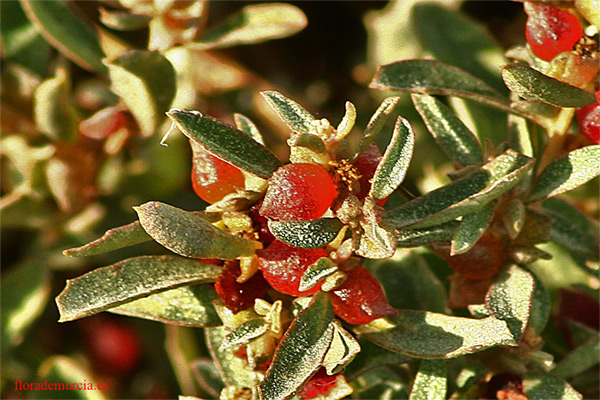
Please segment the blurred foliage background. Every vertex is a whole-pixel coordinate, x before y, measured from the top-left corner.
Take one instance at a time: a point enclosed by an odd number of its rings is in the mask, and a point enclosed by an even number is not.
[[[167,148],[158,144],[169,128],[163,114],[170,106],[196,109],[231,123],[235,111],[251,117],[267,135],[266,142],[284,161],[288,131],[257,96],[260,90],[277,90],[295,99],[318,117],[340,121],[347,99],[358,107],[357,126],[364,126],[384,95],[366,88],[378,65],[428,55],[426,48],[438,48],[438,60],[469,70],[474,66],[463,55],[481,49],[483,69],[471,73],[489,76],[488,82],[507,94],[499,76],[505,49],[524,43],[525,14],[519,2],[442,0],[438,11],[453,10],[492,36],[464,37],[464,43],[444,43],[444,38],[428,35],[427,24],[435,24],[435,12],[420,19],[410,11],[418,1],[291,1],[280,11],[279,26],[271,30],[256,11],[258,29],[246,31],[241,16],[263,3],[242,1],[154,1],[146,0],[44,2],[39,1],[0,1],[2,40],[1,167],[2,363],[2,398],[31,398],[41,394],[15,390],[15,381],[39,382],[50,377],[65,381],[107,382],[107,398],[174,398],[181,392],[205,396],[182,364],[190,354],[181,349],[193,342],[199,357],[206,354],[200,330],[166,327],[162,324],[107,314],[59,325],[54,299],[68,279],[135,254],[161,254],[167,252],[153,242],[87,259],[65,258],[61,251],[99,237],[106,230],[135,220],[131,207],[153,199],[189,210],[201,210],[206,204],[194,195],[190,182],[191,152],[182,135],[173,135]],[[407,95],[397,109],[417,129],[417,145],[405,187],[425,192],[447,180],[443,154],[423,129]],[[573,194],[588,215],[597,214],[597,180]],[[487,126],[484,135],[497,144],[505,135],[505,126]],[[83,391],[57,393],[58,398],[91,396]],[[138,78],[141,90],[133,94],[124,89]],[[450,275],[442,264],[439,275]],[[492,111],[487,123],[494,123]]]

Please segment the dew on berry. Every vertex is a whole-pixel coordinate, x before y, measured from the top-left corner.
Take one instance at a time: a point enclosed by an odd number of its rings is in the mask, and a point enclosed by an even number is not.
[[[331,292],[331,297],[334,313],[339,317],[351,324],[358,325],[366,324],[376,319],[395,314],[396,310],[389,305],[381,285],[377,279],[365,268],[359,265],[348,271],[346,271],[347,277],[346,281],[337,289]]]
[[[281,221],[304,221],[317,219],[323,215],[331,205],[337,194],[335,185],[325,169],[319,165],[306,163],[292,163],[280,167],[269,180],[269,185],[259,212],[262,216]]]
[[[301,249],[292,247],[278,240],[274,240],[266,249],[256,251],[259,258],[259,266],[265,279],[276,291],[293,296],[304,296],[312,294],[319,290],[321,283],[310,289],[305,291],[298,291],[301,278],[308,267],[316,262],[319,258],[328,256],[323,248],[311,249]]]
[[[193,153],[193,164],[191,177],[194,190],[199,197],[211,204],[217,202],[230,193],[234,193],[239,189],[244,189],[245,185],[245,178],[242,172],[236,167],[220,159],[192,141]]]
[[[583,31],[580,23],[576,16],[568,12],[550,5],[533,2],[524,2],[524,9],[528,16],[526,27],[526,35],[527,41],[533,53],[538,57],[546,61],[550,61],[558,54],[572,49],[573,47],[583,35]]]

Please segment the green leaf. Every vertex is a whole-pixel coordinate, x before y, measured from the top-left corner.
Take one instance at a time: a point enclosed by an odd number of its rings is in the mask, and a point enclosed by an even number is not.
[[[299,248],[316,248],[323,247],[330,243],[338,234],[343,225],[337,218],[321,218],[317,220],[293,222],[267,221],[269,229],[274,236],[281,241],[291,246]]]
[[[34,116],[36,124],[39,130],[53,140],[70,141],[75,137],[77,130],[75,111],[70,97],[71,93],[71,89],[70,78],[65,68],[57,68],[56,75],[51,78],[46,80],[39,85],[34,94]]]
[[[36,26],[47,41],[61,53],[85,69],[105,73],[107,68],[102,64],[102,60],[105,56],[100,46],[97,35],[90,23],[82,20],[71,11],[67,2],[59,0],[38,1],[34,0],[21,0],[21,4],[28,17]]]
[[[318,283],[322,281],[329,276],[338,270],[337,265],[328,257],[323,257],[318,259],[315,263],[309,266],[301,277],[300,282],[298,289],[300,291],[304,291],[308,290],[312,288]]]
[[[256,249],[260,248],[260,243],[232,235],[215,227],[200,214],[190,212],[159,202],[149,202],[134,208],[138,214],[142,227],[154,240],[175,253],[186,257],[197,258],[206,258],[233,259],[243,256],[250,256],[254,254]]]
[[[196,111],[189,110],[171,109],[167,114],[176,124],[183,134],[190,139],[203,145],[209,151],[228,162],[244,170],[266,179],[282,165],[275,155],[253,138],[229,125]]]
[[[313,298],[309,306],[293,321],[279,344],[273,357],[272,363],[267,371],[264,379],[259,386],[259,394],[261,399],[277,400],[290,398],[320,367],[333,339],[334,328],[332,323],[334,315],[332,306],[327,293],[318,292]]]
[[[463,254],[472,248],[486,231],[492,220],[494,214],[495,204],[491,202],[479,210],[464,215],[456,232],[452,239],[450,255]]]
[[[425,51],[432,54],[436,60],[453,65],[475,76],[501,92],[505,92],[506,90],[497,72],[497,66],[505,61],[502,49],[498,46],[484,27],[441,4],[427,3],[416,3],[413,9],[411,21],[415,29],[416,37]]]
[[[152,294],[190,284],[213,282],[219,277],[222,268],[215,265],[203,263],[174,256],[142,256],[127,259],[112,265],[96,269],[74,279],[68,280],[64,289],[57,297],[56,301],[60,314],[59,322],[66,322],[92,315],[120,305]]]
[[[513,62],[502,67],[502,78],[509,89],[521,97],[527,100],[535,100],[562,107],[582,107],[594,103],[596,100],[594,94],[547,76],[538,71],[533,69],[526,65],[518,62]]]
[[[396,232],[396,239],[397,247],[417,247],[439,242],[447,242],[451,241],[461,223],[457,221],[450,221],[445,223],[428,227],[410,229],[412,228],[401,229]]]
[[[229,386],[252,387],[256,385],[255,373],[249,367],[248,362],[235,354],[236,349],[230,348],[223,348],[220,346],[229,332],[225,327],[205,328],[205,335],[206,341],[212,360],[214,360],[219,371],[222,381]]]
[[[198,384],[203,391],[212,398],[219,398],[220,391],[224,388],[224,384],[220,376],[219,370],[216,366],[214,361],[207,357],[203,357],[192,362],[190,366]]]
[[[131,12],[114,11],[103,8],[99,8],[99,17],[101,22],[106,26],[112,29],[120,31],[131,31],[141,29],[147,27],[152,18],[150,15],[130,13]]]
[[[404,60],[379,67],[369,87],[375,89],[407,92],[456,96],[481,103],[511,113],[521,113],[511,109],[509,101],[504,97],[485,83],[460,69],[437,61],[429,60]]]
[[[553,197],[545,200],[542,204],[542,210],[548,215],[552,217],[552,226],[549,238],[574,253],[575,253],[596,261],[599,257],[598,230],[596,224],[590,220],[574,206],[564,200],[557,197]]]
[[[326,147],[323,141],[319,136],[312,134],[298,134],[287,140],[290,150],[289,160],[293,163],[314,163],[326,166],[330,160],[330,156]]]
[[[135,222],[115,228],[107,230],[103,236],[85,245],[75,248],[68,249],[63,251],[63,255],[74,257],[81,257],[97,255],[152,240],[152,239],[143,229],[139,221]]]
[[[194,43],[191,47],[202,50],[231,47],[239,45],[252,44],[294,35],[305,27],[307,23],[306,17],[300,9],[292,5],[281,3],[270,3],[244,6],[241,11],[229,17],[217,26],[211,28],[204,33],[201,40]]]
[[[533,294],[530,315],[529,314],[528,328],[532,329],[536,334],[541,334],[545,327],[549,319],[552,305],[548,291],[542,281],[534,274],[531,275],[534,277],[534,285],[535,289]]]
[[[452,358],[481,351],[494,346],[516,346],[514,339],[505,322],[492,317],[480,319],[474,319],[451,316],[423,311],[400,310],[396,316],[375,320],[369,324],[355,327],[355,332],[387,349],[420,358]]]
[[[573,189],[600,175],[600,145],[591,145],[573,151],[555,161],[543,170],[539,176],[531,192],[527,197],[528,202],[535,201],[546,197],[550,197]]]
[[[393,308],[404,309],[423,310],[442,313],[446,311],[447,293],[443,285],[433,272],[425,259],[416,252],[411,251],[403,254],[398,254],[391,260],[382,261],[374,267],[374,274],[379,280],[388,296],[388,302]],[[402,296],[396,296],[392,293],[402,293]]]
[[[51,289],[50,277],[46,265],[43,260],[34,258],[12,267],[2,276],[1,285],[1,333],[1,342],[3,355],[11,347],[21,342],[26,331],[41,314],[47,304]]]
[[[323,361],[323,366],[326,370],[328,375],[332,375],[344,370],[346,366],[354,359],[356,355],[360,353],[361,349],[360,345],[356,339],[347,331],[343,328],[342,324],[339,320],[335,319],[330,323],[333,325],[333,339]]]
[[[397,352],[393,352],[375,344],[368,340],[359,337],[358,340],[361,350],[360,352],[348,366],[344,371],[344,376],[350,381],[364,375],[366,371],[369,371],[384,366],[402,364],[413,360],[413,358]]]
[[[526,214],[526,209],[522,201],[518,198],[513,198],[506,204],[505,209],[502,220],[503,220],[503,224],[510,238],[514,239],[518,237],[524,226]]]
[[[111,88],[125,103],[135,118],[143,135],[149,136],[154,133],[164,119],[164,114],[169,108],[175,96],[176,90],[176,73],[170,61],[156,51],[130,50],[107,63],[111,80]]]
[[[552,374],[565,379],[575,377],[581,374],[599,363],[600,357],[600,335],[596,334],[596,335],[570,353],[552,370]]]
[[[508,150],[473,172],[449,184],[432,191],[385,214],[383,219],[397,229],[407,226],[420,227],[435,225],[452,220],[458,217],[480,209],[491,201],[512,189],[526,174],[534,164],[532,159],[516,152]]]
[[[167,324],[196,327],[216,326],[221,325],[221,321],[212,304],[213,301],[219,298],[212,285],[203,284],[191,286],[186,286],[154,294],[107,310],[113,313],[162,322]]]
[[[257,142],[264,145],[264,140],[260,132],[254,123],[247,117],[238,113],[234,113],[234,119],[237,129],[245,133],[252,138]]]
[[[306,110],[296,102],[275,91],[262,91],[261,94],[265,99],[269,105],[291,129],[300,133],[309,133],[313,128],[312,122],[316,119]]]
[[[386,198],[397,189],[404,179],[412,157],[415,137],[410,125],[406,119],[398,117],[391,140],[376,170],[372,180],[372,185],[369,194],[376,201]]]
[[[510,265],[492,285],[486,295],[485,303],[490,315],[505,321],[516,341],[520,340],[527,325],[531,310],[533,297],[535,288],[535,280],[531,273],[515,265]]]
[[[447,379],[446,364],[444,360],[433,360],[423,359],[421,363],[413,384],[409,398],[409,400],[437,400],[446,398],[447,384]]]
[[[464,166],[469,165],[481,165],[483,161],[483,155],[480,143],[476,137],[449,108],[432,96],[413,94],[412,98],[416,108],[423,119],[427,127],[445,153],[457,163]]]
[[[225,337],[220,346],[224,349],[242,346],[261,336],[269,330],[269,324],[263,318],[257,318],[246,321],[237,327]]]
[[[383,100],[383,101],[375,112],[371,117],[364,131],[356,151],[351,160],[354,161],[367,149],[370,144],[379,134],[385,125],[390,115],[393,111],[400,100],[400,97],[389,97]]]
[[[46,359],[39,368],[38,380],[43,390],[35,391],[33,398],[46,400],[51,399],[63,400],[66,398],[72,399],[103,400],[109,398],[104,394],[110,392],[108,383],[97,382],[92,373],[85,368],[74,359],[64,356],[57,355]],[[53,384],[53,389],[44,390],[43,387],[44,382],[48,385]],[[60,390],[61,387],[65,389]]]
[[[553,375],[541,374],[531,372],[527,372],[523,377],[523,381],[522,383],[525,394],[529,400],[546,400],[550,399],[573,400],[578,400],[582,398],[582,396],[566,382],[562,379]]]
[[[359,238],[358,246],[356,250],[356,254],[366,258],[375,259],[382,259],[391,257],[395,253],[396,247],[396,242],[394,233],[387,224],[380,224],[375,221],[365,222],[367,221],[360,221],[362,231]]]

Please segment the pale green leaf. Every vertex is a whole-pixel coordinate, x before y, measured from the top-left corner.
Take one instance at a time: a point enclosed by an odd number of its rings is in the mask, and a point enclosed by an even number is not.
[[[91,256],[107,252],[145,242],[153,240],[143,229],[139,221],[135,222],[115,228],[107,230],[103,236],[85,245],[75,248],[68,249],[63,251],[64,256],[79,257]]]
[[[259,130],[254,123],[254,122],[247,117],[238,113],[234,113],[234,119],[237,129],[245,133],[259,143],[263,145],[265,144],[262,135]]]
[[[269,324],[263,318],[255,318],[247,321],[238,326],[224,338],[220,346],[224,349],[242,346],[247,344],[266,333],[269,329]]]
[[[296,102],[275,91],[264,91],[260,93],[265,99],[269,105],[291,129],[300,133],[309,133],[312,128],[312,123],[315,119],[311,114]]]
[[[92,315],[120,305],[152,294],[186,285],[216,281],[222,270],[219,266],[173,256],[141,256],[127,259],[112,265],[91,271],[75,279],[67,280],[66,286],[56,299],[60,315],[59,322],[70,321]]]
[[[437,400],[446,398],[447,384],[447,379],[446,364],[444,360],[435,359],[433,360],[423,359],[414,381],[409,398],[409,400]]]
[[[65,68],[58,68],[55,76],[46,80],[39,85],[34,94],[34,116],[36,124],[39,130],[53,140],[70,141],[74,138],[77,132],[76,118],[74,107],[71,101],[71,87],[70,78]]]
[[[91,371],[88,370],[76,360],[62,355],[56,355],[44,360],[39,369],[37,379],[41,386],[45,383],[48,385],[53,384],[53,389],[34,391],[34,398],[47,399],[51,398],[62,399],[67,398],[71,399],[94,400],[101,400],[108,399],[109,388],[109,384],[97,381]],[[71,391],[60,390],[61,386],[63,388],[71,388]],[[89,390],[91,387],[98,390]]]
[[[232,235],[215,227],[201,215],[183,210],[160,202],[148,202],[134,209],[138,214],[142,227],[154,240],[175,253],[186,257],[197,258],[208,258],[233,259],[243,256],[250,256],[254,254],[256,249],[261,247],[260,243]]]
[[[300,279],[300,283],[297,289],[302,292],[308,290],[312,288],[317,284],[338,270],[337,265],[328,257],[323,257],[318,259],[315,263],[310,265],[306,270]]]
[[[394,110],[400,99],[399,97],[389,97],[383,100],[383,101],[375,112],[371,117],[364,131],[356,151],[352,159],[354,161],[368,148],[370,144],[379,134],[387,122],[390,115]]]
[[[211,302],[219,298],[212,285],[202,284],[201,285],[187,286],[177,288],[154,294],[107,310],[113,313],[162,322],[167,324],[197,327],[217,326],[222,324]]]
[[[205,336],[207,345],[212,359],[215,363],[219,371],[222,381],[229,386],[254,387],[257,382],[254,372],[250,370],[248,362],[235,354],[237,349],[229,348],[222,348],[221,345],[229,332],[225,327],[205,328]]]
[[[552,371],[552,374],[565,379],[575,377],[583,373],[600,362],[600,335],[597,334],[586,342],[574,350],[558,363]]]
[[[492,202],[481,209],[465,215],[462,219],[456,232],[452,239],[450,253],[451,255],[462,254],[470,250],[485,233],[491,222],[494,214],[495,204]]]
[[[417,247],[439,242],[447,242],[451,241],[460,225],[460,221],[450,221],[445,223],[422,228],[409,228],[399,229],[396,233],[396,243],[399,248],[406,247]]]
[[[99,17],[101,22],[106,26],[112,29],[122,31],[131,31],[146,28],[152,18],[150,15],[132,13],[128,12],[108,10],[105,8],[99,8]]]
[[[525,394],[529,400],[546,400],[550,399],[571,400],[578,400],[583,397],[574,388],[561,378],[552,375],[527,372],[523,377],[523,381],[522,383]]]

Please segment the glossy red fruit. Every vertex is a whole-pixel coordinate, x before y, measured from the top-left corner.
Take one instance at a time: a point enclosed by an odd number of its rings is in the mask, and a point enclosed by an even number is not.
[[[576,111],[577,118],[581,132],[591,141],[596,144],[600,144],[600,89],[596,93],[597,101],[593,104],[580,108]]]
[[[484,234],[468,252],[452,256],[445,254],[444,257],[452,269],[459,274],[466,278],[475,280],[487,278],[492,276],[499,272],[502,267],[505,263],[507,254],[500,240],[494,237]]]
[[[227,307],[235,313],[246,309],[253,306],[256,298],[263,298],[267,288],[267,283],[264,279],[260,271],[257,271],[250,279],[243,283],[238,283],[236,280],[241,273],[238,261],[229,261],[225,263],[223,271],[215,283],[215,290]]]
[[[550,61],[559,53],[570,50],[584,34],[580,23],[576,16],[568,12],[550,5],[534,2],[524,2],[524,9],[528,16],[526,27],[526,37],[532,51],[536,56],[546,61]]]
[[[326,396],[332,387],[336,385],[337,375],[327,375],[326,370],[322,368],[307,382],[299,393],[299,397],[304,400],[311,400],[316,398],[321,395]]]
[[[335,185],[325,169],[319,165],[306,163],[292,163],[280,167],[269,180],[269,185],[259,212],[262,216],[281,221],[304,221],[317,219],[322,216],[331,205],[337,194]]]
[[[259,267],[262,271],[265,279],[276,291],[293,296],[306,296],[314,293],[319,290],[321,283],[310,289],[305,291],[298,291],[301,277],[309,266],[315,263],[319,258],[328,256],[323,248],[313,249],[301,249],[292,247],[278,240],[274,240],[266,249],[256,251],[259,258]]]
[[[331,292],[331,297],[334,313],[339,317],[351,324],[358,325],[366,324],[378,318],[393,315],[397,311],[389,305],[386,298],[382,287],[378,280],[365,268],[359,265],[351,270],[346,271],[347,277],[346,281],[337,289]]]
[[[220,200],[227,195],[245,187],[245,178],[242,172],[236,167],[218,158],[198,145],[192,145],[193,153],[193,164],[191,177],[194,190],[198,196],[207,202],[212,204]]]
[[[96,369],[101,372],[113,375],[122,375],[131,373],[137,366],[141,359],[142,352],[140,339],[134,330],[126,324],[107,318],[96,318],[85,327],[86,339],[86,348],[93,362]]]
[[[371,143],[367,149],[358,157],[353,165],[357,168],[361,175],[359,180],[360,190],[357,196],[362,201],[368,194],[371,187],[371,181],[382,158],[382,155],[379,149],[375,143]],[[386,203],[388,198],[385,198],[378,201],[376,205],[382,206]]]

